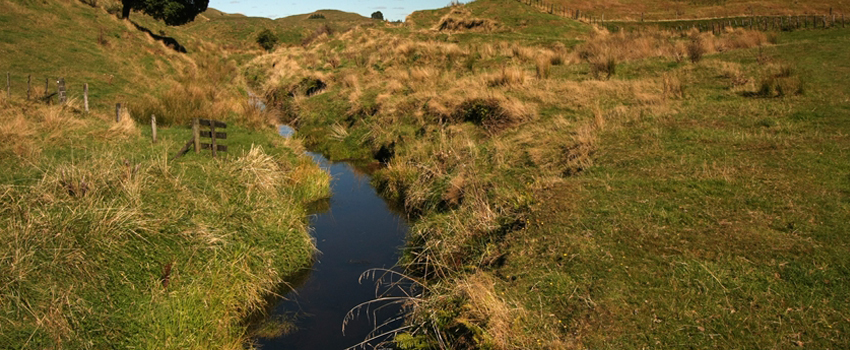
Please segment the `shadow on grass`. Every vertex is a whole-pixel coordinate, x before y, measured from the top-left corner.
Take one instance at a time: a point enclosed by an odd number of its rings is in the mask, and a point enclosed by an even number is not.
[[[152,37],[155,40],[163,42],[166,46],[178,52],[183,53],[187,53],[186,48],[180,44],[177,40],[171,37],[163,36],[155,34],[149,29],[131,21],[131,22],[137,29],[146,33]]]

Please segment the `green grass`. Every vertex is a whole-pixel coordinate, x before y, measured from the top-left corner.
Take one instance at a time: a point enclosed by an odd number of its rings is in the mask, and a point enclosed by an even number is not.
[[[216,15],[222,13],[214,9],[210,9],[195,21],[186,26],[187,31],[199,37],[209,37],[213,41],[225,46],[238,46],[244,49],[257,48],[256,35],[264,29],[268,29],[278,35],[281,43],[289,45],[300,45],[301,41],[321,25],[328,25],[335,31],[344,31],[358,25],[372,26],[381,23],[354,13],[332,10],[321,10],[314,12],[323,15],[325,19],[309,19],[310,14],[295,15],[273,20],[266,18],[225,15]]]
[[[525,300],[528,308],[541,308],[553,314],[549,327],[561,327],[562,334],[580,337],[584,345],[594,348],[692,347],[703,348],[847,348],[847,310],[850,305],[846,225],[848,221],[848,166],[841,155],[847,152],[846,89],[834,74],[847,70],[849,61],[835,58],[850,39],[846,31],[783,33],[781,45],[767,50],[769,55],[800,69],[808,88],[805,96],[782,99],[745,98],[726,89],[727,83],[710,68],[696,68],[688,86],[688,99],[679,112],[666,116],[648,116],[601,134],[596,165],[580,175],[536,194],[542,198],[527,231],[516,232],[507,239],[527,243],[513,245],[508,263],[496,272],[507,277],[503,290]],[[755,66],[752,50],[716,55],[708,60],[732,60]],[[543,298],[528,298],[519,293],[536,287]]]
[[[192,153],[174,161],[169,160],[191,134],[190,129],[161,128],[158,143],[151,144],[147,127],[143,135],[122,137],[108,130],[110,123],[64,111],[66,135],[54,137],[44,129],[33,135],[41,153],[22,166],[20,158],[4,152],[0,164],[11,171],[3,175],[2,240],[7,243],[0,251],[3,276],[0,342],[11,348],[48,347],[85,348],[93,345],[152,348],[241,348],[247,334],[244,322],[249,313],[264,309],[266,296],[288,277],[311,262],[314,249],[307,232],[306,203],[328,196],[328,177],[305,156],[296,154],[271,130],[251,131],[232,124],[227,130],[229,151],[217,159]],[[23,118],[37,123],[45,109],[30,109]]]
[[[378,58],[381,69],[346,63],[324,73],[361,76],[359,92],[334,79],[325,92],[298,100],[299,130],[311,146],[336,158],[376,155],[376,149],[392,146],[393,155],[372,181],[389,198],[402,204],[414,219],[405,259],[412,274],[428,280],[430,297],[408,322],[441,329],[443,339],[456,348],[741,348],[847,348],[848,268],[845,222],[849,221],[847,145],[847,87],[837,77],[848,70],[846,30],[784,32],[777,35],[774,45],[705,55],[700,63],[678,62],[667,54],[619,62],[610,81],[594,80],[585,61],[551,67],[550,77],[503,87],[506,95],[538,106],[536,117],[495,134],[472,123],[438,119],[427,105],[454,91],[454,81],[493,73],[506,64],[532,75],[534,60],[497,50],[489,59],[473,61],[474,72],[463,67],[464,55],[475,55],[476,45],[515,41],[533,48],[571,47],[583,40],[594,41],[578,27],[522,29],[492,1],[478,1],[467,5],[472,17],[486,17],[512,25],[492,33],[428,33],[409,28],[387,28],[388,33],[437,46],[451,41],[468,50],[452,68],[439,54],[416,48],[417,61]],[[803,93],[772,97],[758,93],[761,82],[779,75],[801,82]],[[368,89],[377,89],[379,97],[393,83],[399,86],[393,94],[381,98],[375,115],[351,114],[352,106],[369,104]],[[426,29],[446,13],[446,9],[414,14],[415,25]],[[665,78],[680,82],[682,96],[664,94]],[[433,68],[431,81],[406,76],[422,66]],[[411,348],[421,348],[426,337],[401,337]],[[468,288],[483,281],[495,281],[475,292]],[[501,87],[481,84],[490,93]],[[363,83],[369,80],[386,81],[386,85]],[[321,52],[326,46],[307,48]]]
[[[570,19],[555,15],[542,12],[532,7],[513,0],[491,0],[489,1],[472,1],[462,8],[469,10],[471,18],[482,18],[494,20],[499,26],[491,33],[462,32],[451,35],[454,41],[465,43],[486,42],[492,42],[497,40],[516,41],[527,44],[544,46],[557,42],[575,45],[578,36],[587,33],[588,27]],[[416,11],[408,17],[413,21],[415,28],[424,29],[435,27],[441,18],[451,11],[451,7],[434,10]]]
[[[850,220],[850,166],[846,163],[850,88],[839,78],[850,74],[847,30],[785,32],[764,47],[705,55],[699,63],[679,62],[663,54],[622,61],[610,80],[594,79],[584,59],[551,66],[548,79],[533,78],[536,60],[596,39],[587,26],[508,0],[481,0],[465,5],[470,17],[492,19],[501,26],[492,32],[427,32],[449,9],[415,12],[413,26],[352,33],[353,43],[332,36],[326,43],[280,49],[272,55],[292,55],[301,70],[284,76],[269,96],[276,96],[308,145],[334,159],[379,158],[387,164],[372,177],[377,189],[409,212],[413,224],[404,259],[411,275],[427,281],[426,294],[407,321],[428,331],[398,337],[408,348],[436,347],[435,329],[452,348],[619,348],[847,348],[850,301],[846,225]],[[127,56],[145,72],[178,72],[171,86],[157,83],[140,89],[152,97],[138,117],[141,121],[177,86],[196,97],[205,112],[227,118],[230,154],[219,161],[192,154],[173,163],[163,161],[189,137],[187,128],[175,126],[161,131],[162,143],[150,146],[145,134],[122,138],[94,117],[71,134],[54,135],[48,121],[37,133],[0,144],[0,157],[10,171],[0,174],[3,234],[20,236],[0,251],[3,284],[2,335],[20,345],[32,336],[40,347],[83,347],[83,338],[102,344],[141,345],[148,348],[240,347],[246,308],[235,301],[257,300],[311,251],[303,229],[303,201],[327,195],[325,176],[284,146],[271,132],[245,128],[248,118],[228,112],[227,101],[238,101],[245,89],[227,84],[240,71],[256,90],[269,78],[275,56],[252,61],[251,44],[229,50],[229,63],[217,58],[220,47],[192,38],[227,31],[219,45],[253,40],[253,30],[266,25],[304,35],[324,22],[357,23],[323,10],[326,20],[297,16],[275,22],[212,12],[186,29],[162,27],[142,16],[143,25],[187,38],[191,59],[215,76],[201,80],[177,59],[165,57],[121,25],[107,26],[110,42],[142,46],[150,55]],[[0,47],[14,49],[10,66],[30,61],[43,73],[51,68],[45,48],[23,54],[23,43],[38,41],[38,36],[22,30],[0,40]],[[537,111],[503,128],[482,127],[502,108],[527,106]],[[759,94],[761,83],[780,76],[803,86],[802,94]],[[31,4],[65,21],[92,15],[72,5]],[[482,101],[498,101],[467,123],[469,95],[487,92]],[[83,41],[68,40],[62,50],[76,57],[101,57]],[[135,80],[117,75],[115,86],[99,93],[115,98],[132,91]],[[91,182],[96,191],[82,199],[68,194],[67,179]],[[328,85],[324,92],[304,97],[304,78],[320,76]],[[253,142],[276,158],[273,172],[261,155],[241,158]],[[90,69],[127,69],[115,55]],[[504,66],[523,78],[490,84]],[[210,97],[206,84],[226,87],[231,100]],[[163,266],[173,261],[176,269],[167,289],[162,287]],[[32,18],[16,7],[14,16],[0,15],[0,23]],[[665,78],[681,85],[681,94],[665,94]],[[127,163],[143,165],[137,175],[122,175]],[[41,109],[26,109],[24,116],[38,121]],[[324,68],[328,56],[340,58],[338,67]],[[279,170],[300,176],[275,177]]]
[[[135,23],[177,39],[190,53],[178,54],[101,9],[74,2],[2,1],[0,21],[6,29],[0,47],[5,54],[0,70],[12,75],[12,99],[0,98],[0,214],[0,241],[4,242],[0,254],[0,348],[97,348],[108,347],[161,349],[208,348],[243,349],[251,335],[246,324],[252,313],[264,311],[268,300],[290,276],[310,263],[315,250],[307,231],[307,203],[329,196],[329,176],[305,156],[298,140],[283,141],[269,126],[266,113],[242,114],[247,91],[238,84],[236,65],[247,56],[226,58],[215,44],[199,39],[183,27],[168,27],[136,12],[131,17]],[[170,160],[192,135],[184,122],[187,110],[195,117],[226,120],[229,151],[212,160],[208,151]],[[44,94],[44,77],[51,77],[50,91],[54,91],[57,77],[65,77],[71,102],[64,108],[24,100],[27,76],[33,75],[34,97]],[[113,123],[115,102],[121,102],[139,123]],[[151,144],[148,117],[155,110],[160,123],[159,143]],[[89,83],[91,114],[82,113],[82,83]]]

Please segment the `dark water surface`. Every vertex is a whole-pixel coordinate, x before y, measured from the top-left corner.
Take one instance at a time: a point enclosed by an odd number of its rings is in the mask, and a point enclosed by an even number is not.
[[[298,330],[294,333],[273,339],[257,339],[258,345],[263,349],[333,350],[344,349],[363,341],[373,329],[375,320],[367,317],[367,313],[348,323],[343,336],[342,329],[343,319],[349,310],[360,303],[375,299],[376,287],[372,280],[364,280],[363,284],[358,283],[358,277],[366,270],[372,268],[392,268],[398,260],[398,253],[403,245],[408,226],[402,215],[391,208],[370,185],[368,176],[347,163],[332,163],[320,155],[309,153],[322,168],[328,169],[332,177],[332,197],[328,205],[317,209],[318,213],[311,217],[311,227],[320,253],[308,274],[274,309],[274,317],[295,317]],[[377,318],[378,324],[398,313],[398,308],[384,310]],[[283,126],[280,131],[282,136],[291,136],[293,132],[291,128]]]

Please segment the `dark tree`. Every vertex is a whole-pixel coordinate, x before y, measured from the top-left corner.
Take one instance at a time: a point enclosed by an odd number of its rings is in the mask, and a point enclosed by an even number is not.
[[[373,13],[372,12],[371,17],[373,19],[380,20],[384,20],[383,14],[379,11],[377,11]]]
[[[265,29],[259,33],[257,37],[257,43],[267,51],[271,51],[275,47],[278,42],[278,38],[270,29]]]
[[[124,19],[128,19],[132,10],[136,10],[141,11],[159,20],[163,20],[168,25],[179,25],[187,23],[193,20],[200,13],[206,10],[208,6],[209,0],[122,0],[123,5],[122,16]]]

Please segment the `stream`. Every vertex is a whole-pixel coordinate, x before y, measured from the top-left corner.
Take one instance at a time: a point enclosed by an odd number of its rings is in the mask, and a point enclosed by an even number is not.
[[[398,307],[360,313],[360,316],[347,323],[343,334],[343,321],[349,310],[361,303],[376,299],[376,284],[370,279],[364,279],[362,284],[358,281],[361,274],[371,268],[393,268],[399,257],[400,248],[404,245],[408,227],[403,215],[381,198],[371,186],[369,176],[349,163],[329,161],[321,155],[307,152],[319,166],[329,171],[332,177],[332,196],[329,202],[317,206],[310,220],[312,232],[319,252],[312,267],[304,272],[293,284],[292,288],[274,308],[270,317],[293,320],[297,329],[289,334],[274,338],[259,338],[255,341],[261,349],[340,350],[356,345],[368,338],[375,325],[397,316],[400,311]],[[287,126],[280,126],[280,135],[290,138],[295,131]]]

